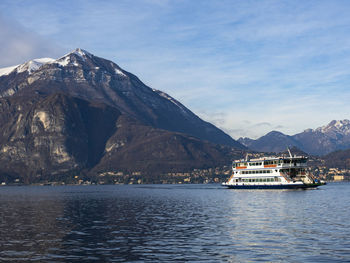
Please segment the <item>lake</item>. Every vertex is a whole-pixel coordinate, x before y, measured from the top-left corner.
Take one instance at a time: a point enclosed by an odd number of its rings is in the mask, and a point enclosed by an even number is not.
[[[77,186],[11,186],[0,187],[0,262],[157,262],[182,261],[199,262],[253,262],[260,261],[283,262],[350,262],[350,183],[330,183],[315,190],[232,190],[223,188],[219,185],[133,185]]]

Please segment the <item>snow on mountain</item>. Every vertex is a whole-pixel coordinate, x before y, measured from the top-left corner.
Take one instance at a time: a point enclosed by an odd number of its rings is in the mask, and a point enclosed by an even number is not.
[[[151,89],[155,92],[162,97],[168,100],[172,103],[176,105],[184,114],[185,116],[189,114],[187,108],[178,101],[176,100],[166,93],[162,91],[154,89]]]
[[[340,133],[344,135],[350,134],[350,120],[346,120],[346,119],[344,120],[334,120],[329,123],[329,124],[318,128],[313,131],[315,131],[323,133]]]
[[[58,64],[63,67],[68,65],[71,64],[75,66],[78,66],[78,62],[73,59],[72,61],[72,54],[79,56],[84,62],[87,57],[92,57],[92,54],[82,49],[78,48],[71,52],[49,63],[54,63]]]
[[[52,59],[53,58],[41,58],[39,59],[35,59],[27,62],[17,67],[16,70],[19,74],[20,73],[27,71],[28,71],[30,75],[33,72],[37,70],[43,65],[47,63],[50,63],[56,60]]]
[[[19,65],[4,68],[0,68],[0,77],[5,75],[9,75],[11,73],[15,71],[17,71],[17,73],[21,73],[26,71],[30,74],[36,71],[42,66],[46,64],[54,63],[58,64],[63,67],[66,66],[71,63],[72,64],[76,66],[78,66],[79,65],[75,61],[71,61],[71,56],[69,55],[73,54],[77,55],[84,60],[85,60],[86,57],[90,57],[93,55],[92,54],[82,49],[78,48],[58,59],[48,58],[40,58],[31,60]],[[124,74],[119,70],[118,73],[116,70],[116,73],[120,74]]]
[[[34,59],[19,65],[3,68],[0,69],[0,77],[5,75],[9,75],[11,73],[15,71],[18,73],[21,73],[27,71],[28,71],[30,75],[33,72],[37,70],[43,65],[47,63],[51,63],[55,61],[55,59],[49,58],[41,58],[37,59]]]
[[[0,68],[0,77],[6,75],[8,75],[20,65],[15,65],[17,66],[13,66],[4,68]]]
[[[256,140],[253,140],[245,138],[241,138],[237,141],[254,150],[261,151],[280,151],[280,147],[287,145],[293,145],[310,154],[319,155],[323,155],[333,151],[350,148],[350,120],[344,119],[346,120],[334,120],[324,126],[313,129],[307,129],[300,133],[290,136],[285,135],[281,133],[271,132],[266,135],[261,137]]]

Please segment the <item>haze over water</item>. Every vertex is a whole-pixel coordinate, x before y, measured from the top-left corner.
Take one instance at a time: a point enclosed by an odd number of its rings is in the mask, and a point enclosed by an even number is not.
[[[316,190],[269,190],[227,190],[218,185],[128,185],[118,186],[0,187],[0,261],[33,262],[99,262],[144,261],[155,262],[159,261],[224,262],[268,261],[275,262],[349,262],[350,258],[349,183],[331,183]]]

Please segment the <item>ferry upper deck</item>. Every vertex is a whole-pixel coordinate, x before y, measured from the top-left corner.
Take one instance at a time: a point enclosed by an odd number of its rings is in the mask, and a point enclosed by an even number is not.
[[[267,157],[255,159],[245,160],[235,160],[232,165],[232,168],[237,170],[242,169],[252,169],[273,168],[292,168],[290,167],[297,168],[302,168],[307,167],[307,163],[308,157],[302,156],[293,156],[291,157]]]

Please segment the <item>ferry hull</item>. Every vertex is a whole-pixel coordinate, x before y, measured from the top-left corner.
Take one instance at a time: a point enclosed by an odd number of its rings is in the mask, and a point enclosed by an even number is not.
[[[230,189],[300,189],[315,188],[323,184],[305,184],[303,185],[222,185]]]

